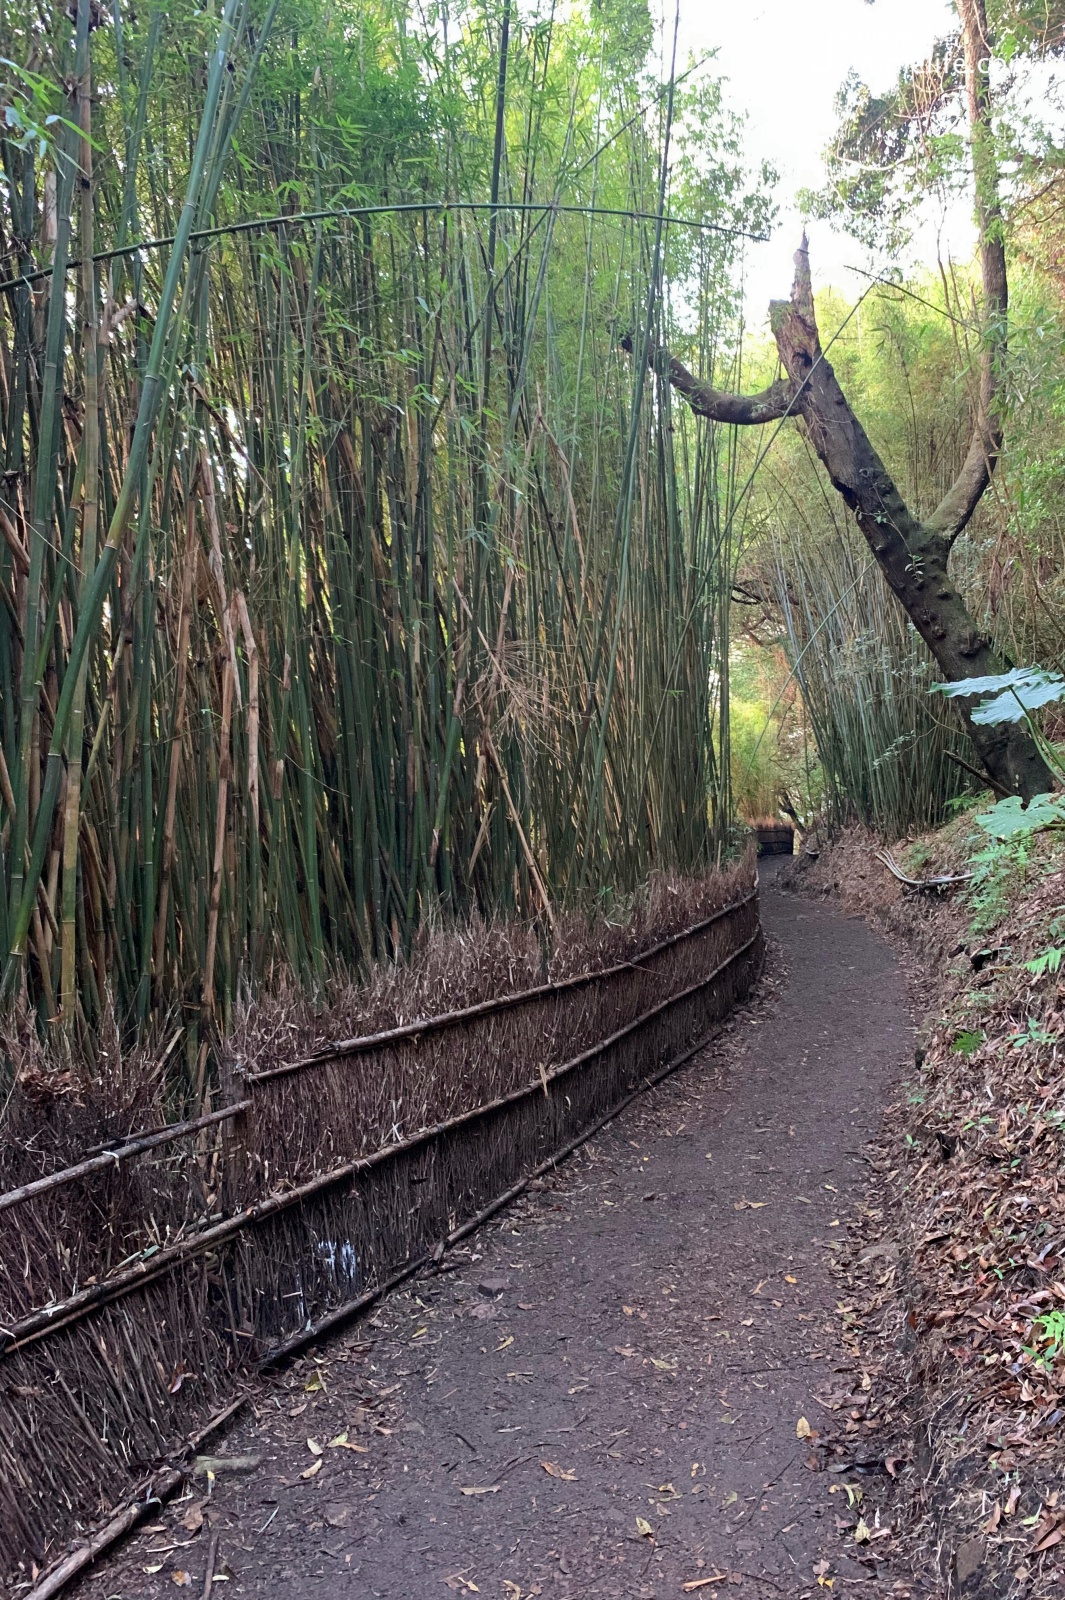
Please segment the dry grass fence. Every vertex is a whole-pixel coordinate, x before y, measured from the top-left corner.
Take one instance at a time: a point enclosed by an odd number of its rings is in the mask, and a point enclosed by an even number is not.
[[[317,1049],[293,1061],[231,1062],[231,1102],[180,1125],[147,1131],[0,1194],[0,1567],[44,1563],[160,1469],[179,1444],[231,1400],[244,1374],[312,1339],[455,1241],[610,1116],[649,1079],[685,1059],[752,984],[763,956],[756,893],[748,867],[718,877],[703,894],[700,919],[593,970]]]

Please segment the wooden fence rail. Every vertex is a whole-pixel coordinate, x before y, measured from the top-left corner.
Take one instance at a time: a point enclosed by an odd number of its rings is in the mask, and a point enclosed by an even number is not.
[[[609,1118],[647,1082],[690,1056],[755,981],[763,956],[755,889],[709,918],[621,965],[338,1045],[302,1060],[237,1078],[240,1099],[202,1118],[147,1132],[0,1197],[0,1569],[49,1561],[168,1459],[186,1438],[227,1405],[244,1374],[320,1336],[456,1241]],[[450,1085],[438,1122],[405,1132],[403,1122],[413,1076],[445,1067]],[[359,1145],[385,1114],[398,1135],[365,1152]]]

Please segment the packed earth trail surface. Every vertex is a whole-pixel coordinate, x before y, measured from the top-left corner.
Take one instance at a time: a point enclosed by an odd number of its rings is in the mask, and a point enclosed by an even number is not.
[[[217,1445],[218,1475],[169,1508],[81,1586],[95,1600],[203,1592],[211,1570],[215,1596],[372,1596],[398,1600],[474,1593],[500,1600],[632,1600],[688,1594],[731,1600],[812,1595],[917,1595],[877,1517],[895,1487],[884,1469],[884,1431],[841,1398],[870,1387],[840,1312],[831,1262],[853,1227],[871,1178],[865,1155],[913,1042],[904,986],[891,951],[869,927],[829,905],[776,891],[763,873],[763,917],[772,945],[764,990],[707,1052],[632,1106],[563,1168],[442,1263],[445,1269],[388,1298],[372,1317],[256,1389],[240,1423]]]

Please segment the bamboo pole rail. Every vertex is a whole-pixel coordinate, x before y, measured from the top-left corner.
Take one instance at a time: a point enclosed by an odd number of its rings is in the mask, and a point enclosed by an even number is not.
[[[64,1329],[99,1308],[138,1289],[170,1270],[178,1263],[211,1251],[250,1227],[370,1171],[404,1153],[411,1152],[533,1096],[546,1094],[551,1085],[569,1076],[674,1007],[711,986],[723,972],[754,947],[762,935],[759,930],[702,979],[662,1001],[607,1038],[518,1089],[317,1176],[290,1190],[272,1194],[226,1219],[152,1253],[148,1258],[59,1302],[39,1308],[0,1331],[0,1360],[32,1342]]]

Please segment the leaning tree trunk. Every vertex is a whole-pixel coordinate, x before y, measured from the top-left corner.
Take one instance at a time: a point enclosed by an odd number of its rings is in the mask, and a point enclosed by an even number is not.
[[[923,523],[912,514],[845,397],[832,368],[821,352],[814,310],[806,239],[796,256],[796,276],[791,301],[774,303],[771,309],[773,330],[784,367],[795,387],[795,408],[832,482],[851,510],[888,582],[949,682],[1001,672],[1004,667],[985,634],[978,628],[948,571],[951,544],[980,498],[956,484],[937,513]],[[1053,778],[1025,723],[984,726],[971,721],[972,700],[957,702],[980,760],[997,786],[1026,797],[1053,788]],[[988,454],[981,452],[979,460],[985,487],[989,474]]]
[[[949,682],[998,673],[1004,668],[985,634],[978,628],[947,569],[952,544],[971,517],[991,478],[1003,440],[997,397],[999,369],[1005,352],[1008,285],[990,118],[987,29],[983,0],[957,0],[962,27],[986,326],[971,442],[958,478],[931,516],[922,522],[911,512],[848,402],[820,346],[805,234],[795,258],[796,272],[791,299],[771,303],[771,324],[786,378],[753,397],[726,393],[701,383],[665,350],[648,355],[698,414],[731,424],[758,424],[790,416],[798,417],[834,486],[844,498],[888,582]],[[996,787],[1028,798],[1054,788],[1054,779],[1026,723],[988,727],[972,722],[972,699],[955,700],[983,766]]]

